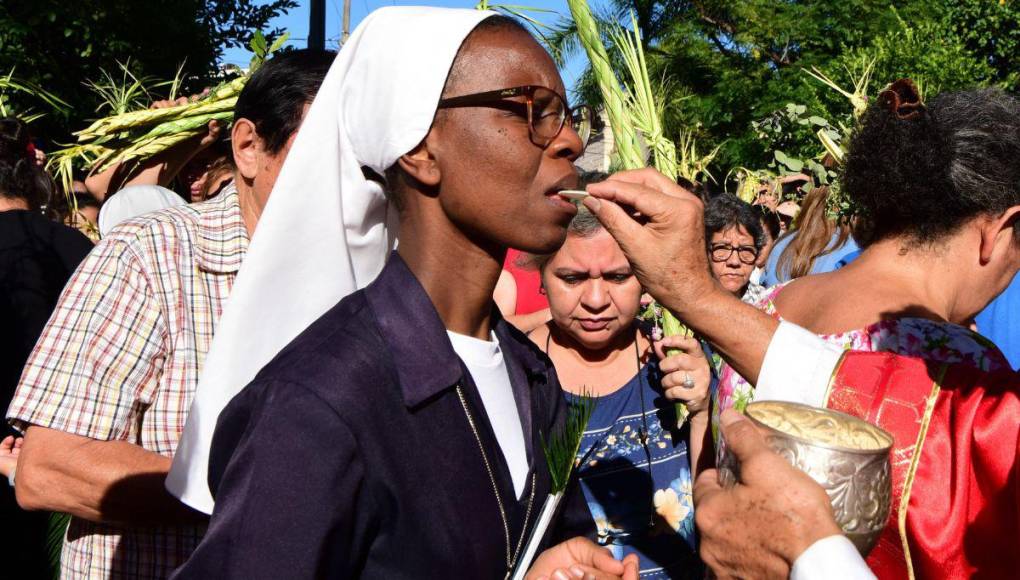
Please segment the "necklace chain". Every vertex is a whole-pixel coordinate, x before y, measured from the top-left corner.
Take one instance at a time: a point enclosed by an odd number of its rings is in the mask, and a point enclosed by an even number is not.
[[[485,468],[490,480],[497,503],[502,522],[505,539],[507,576],[509,577],[518,558],[527,532],[535,496],[536,473],[532,473],[530,485],[530,492],[524,521],[520,537],[515,550],[511,556],[511,540],[508,520],[501,496],[498,489],[493,471],[480,437],[472,414],[469,408],[461,385],[457,385],[456,391],[467,420],[480,450]]]

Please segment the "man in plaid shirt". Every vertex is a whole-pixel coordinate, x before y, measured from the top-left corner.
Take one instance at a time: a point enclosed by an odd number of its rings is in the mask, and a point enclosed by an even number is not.
[[[164,578],[188,558],[205,531],[207,517],[188,508],[167,492],[163,484],[188,414],[203,361],[253,231],[297,129],[331,63],[334,54],[320,51],[295,51],[272,58],[255,73],[237,99],[232,136],[233,153],[237,168],[234,183],[213,200],[161,211],[127,221],[100,242],[71,279],[28,362],[7,416],[11,423],[26,434],[16,474],[16,496],[23,508],[70,513],[72,517],[65,539],[61,565],[63,578]]]

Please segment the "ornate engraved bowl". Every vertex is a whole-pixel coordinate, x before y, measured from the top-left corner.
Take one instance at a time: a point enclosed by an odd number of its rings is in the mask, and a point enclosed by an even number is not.
[[[863,420],[843,413],[790,402],[764,401],[748,404],[746,414],[765,434],[770,447],[821,485],[830,497],[837,523],[863,556],[867,555],[874,546],[886,524],[890,513],[891,487],[889,454],[894,440],[888,432]],[[735,457],[726,450],[725,443],[721,442],[719,463],[720,479],[725,487],[739,481],[739,467]]]

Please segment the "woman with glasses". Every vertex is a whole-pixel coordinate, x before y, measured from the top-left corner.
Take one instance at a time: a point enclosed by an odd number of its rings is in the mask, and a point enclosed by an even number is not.
[[[732,194],[722,194],[710,200],[705,210],[705,235],[712,274],[724,288],[746,302],[753,303],[763,294],[764,288],[751,282],[751,277],[766,239],[760,219],[752,207]]]
[[[680,347],[681,353],[660,361],[650,339],[636,321],[642,289],[620,247],[590,212],[582,207],[570,224],[566,241],[556,253],[531,256],[528,265],[539,269],[553,319],[528,335],[553,362],[567,401],[574,403],[583,395],[597,397],[596,405],[579,447],[577,475],[589,510],[595,522],[598,542],[610,549],[617,558],[638,554],[642,578],[702,578],[703,569],[697,556],[693,513],[691,464],[696,464],[708,425],[707,403],[711,376],[706,358],[696,339],[669,339],[666,345]],[[678,428],[675,401],[685,402],[691,414],[688,423]]]

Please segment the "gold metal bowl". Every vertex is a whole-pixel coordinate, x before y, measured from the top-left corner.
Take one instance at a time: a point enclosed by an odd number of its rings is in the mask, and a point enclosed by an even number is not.
[[[765,434],[770,447],[821,485],[829,496],[837,522],[862,555],[867,555],[874,546],[886,524],[890,513],[891,487],[889,454],[894,441],[888,432],[863,420],[840,412],[790,402],[762,401],[749,404],[745,413]],[[739,466],[734,456],[727,452],[724,441],[720,440],[719,467],[721,482],[725,487],[739,481]]]

